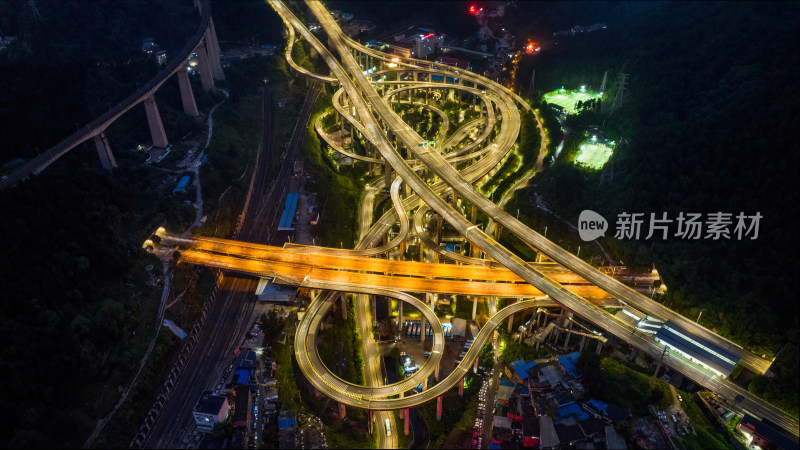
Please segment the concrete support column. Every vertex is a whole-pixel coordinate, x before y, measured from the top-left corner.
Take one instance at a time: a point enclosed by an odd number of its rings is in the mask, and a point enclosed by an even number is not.
[[[507,330],[510,334],[513,328],[514,314],[511,314],[508,319],[508,323]]]
[[[373,295],[371,300],[372,308],[372,325],[375,326],[377,325],[377,320],[376,318],[377,314],[377,310],[376,306],[378,301],[377,296]]]
[[[209,23],[205,33],[204,38],[207,44],[207,51],[212,73],[214,79],[222,81],[226,79],[220,61],[220,50],[214,25],[213,20],[209,17]]]
[[[371,434],[373,429],[374,413],[374,411],[370,410],[368,412],[368,433]]]
[[[405,408],[404,419],[404,434],[407,435],[409,434],[409,408]]]
[[[428,378],[426,377],[423,381],[423,386],[422,390],[423,392],[427,390],[428,388]]]
[[[168,142],[154,96],[152,94],[144,100],[144,105],[154,147],[155,146],[165,148],[168,146]]]
[[[582,338],[579,345],[579,352],[580,354],[583,350],[587,339],[586,336],[582,336]]]
[[[460,382],[459,380],[459,397],[463,397],[464,391],[464,378],[461,378]]]
[[[479,364],[479,360],[480,359],[476,358],[473,364],[473,372],[476,373],[477,373]]]
[[[436,241],[437,245],[441,244],[443,227],[443,220],[442,216],[437,214],[437,239]]]
[[[184,70],[179,70],[177,74],[184,113],[192,117],[197,117],[199,113],[195,100],[188,75],[188,73]]]
[[[346,297],[344,293],[340,293],[339,296],[340,296],[342,313],[342,318],[347,321],[347,304]]]
[[[436,416],[438,422],[441,420],[443,404],[443,396],[440,395],[437,399],[437,412]]]
[[[601,353],[603,345],[603,342],[598,340],[596,350],[596,354],[598,355]]]
[[[107,170],[110,170],[117,167],[116,161],[105,134],[104,132],[93,137],[94,141],[102,167]]]
[[[438,383],[439,379],[439,372],[440,368],[438,364],[435,369],[435,379]]]
[[[633,361],[636,355],[636,350],[638,350],[634,347],[632,347],[631,350],[631,352],[628,359],[629,361]]]
[[[344,403],[339,402],[339,419],[341,420],[345,418],[346,416],[346,408]]]
[[[421,331],[420,342],[424,343],[425,342],[426,334],[426,324],[427,324],[424,314],[421,319]]]
[[[403,306],[404,302],[400,300],[398,300],[398,308],[399,312],[398,321],[398,327],[400,328],[401,334],[401,338],[402,336],[403,328],[404,324],[403,317]]]
[[[477,307],[478,298],[477,296],[473,296],[473,301],[472,320],[474,321],[476,317]]]
[[[198,70],[200,74],[202,87],[207,91],[215,91],[214,82],[210,65],[209,58],[207,53],[205,40],[203,40],[197,48],[196,50],[198,54]]]
[[[452,198],[451,205],[452,205],[454,209],[458,209],[458,195],[456,191],[454,190],[452,190]]]
[[[566,326],[567,330],[572,330],[573,320],[570,319],[574,316],[572,312],[567,312],[566,315],[568,319],[566,321]],[[565,332],[566,336],[564,344],[564,347],[567,347],[568,345],[571,334],[571,333],[567,331]]]

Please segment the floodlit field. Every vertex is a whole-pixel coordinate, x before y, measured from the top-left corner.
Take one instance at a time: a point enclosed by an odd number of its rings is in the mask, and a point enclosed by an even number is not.
[[[602,95],[598,93],[574,91],[557,90],[545,94],[544,97],[546,102],[558,105],[564,108],[568,114],[574,113],[574,107],[577,102],[580,101],[584,102],[588,100],[602,97]]]
[[[587,142],[582,144],[578,153],[575,159],[575,163],[580,164],[593,169],[601,169],[613,153],[613,148],[600,144]]]

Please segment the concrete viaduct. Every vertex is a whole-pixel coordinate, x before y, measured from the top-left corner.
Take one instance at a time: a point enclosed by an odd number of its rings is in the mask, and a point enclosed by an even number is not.
[[[220,50],[212,18],[209,0],[194,0],[194,4],[200,15],[200,21],[196,31],[187,44],[175,57],[150,80],[118,104],[62,141],[23,164],[6,177],[0,180],[0,190],[10,187],[32,175],[37,175],[59,158],[87,140],[93,139],[102,165],[105,169],[110,170],[117,166],[116,161],[104,131],[126,112],[140,103],[144,103],[147,119],[151,134],[153,145],[157,147],[168,147],[168,141],[154,96],[157,90],[173,75],[177,75],[184,113],[196,118],[199,114],[186,69],[186,61],[194,51],[198,54],[198,69],[203,90],[215,90],[214,80],[224,80],[224,75],[220,61]]]

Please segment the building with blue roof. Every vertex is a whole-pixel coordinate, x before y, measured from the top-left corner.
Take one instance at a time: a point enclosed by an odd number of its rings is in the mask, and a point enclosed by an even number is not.
[[[526,362],[522,359],[515,361],[510,363],[510,365],[514,370],[517,376],[523,381],[527,380],[530,376],[528,370],[532,368],[537,365],[535,361]]]
[[[189,175],[185,175],[180,178],[177,187],[171,192],[175,193],[180,192],[185,192],[188,184],[191,177]]]
[[[515,384],[510,381],[507,377],[503,376],[502,376],[500,380],[500,386],[512,387],[512,388],[516,386]]]
[[[555,423],[558,424],[568,417],[574,417],[579,422],[589,419],[590,415],[585,411],[576,403],[569,403],[556,409],[556,419]]]
[[[299,195],[298,193],[288,193],[286,199],[284,209],[282,213],[280,221],[278,231],[290,231],[294,230],[292,224],[298,201]]]
[[[599,414],[607,418],[615,423],[625,420],[629,417],[629,413],[627,411],[620,407],[611,403],[606,403],[593,398],[586,403]]]
[[[739,357],[718,346],[685,330],[671,321],[665,322],[655,335],[657,341],[667,346],[670,350],[678,353],[692,361],[713,371],[720,376],[727,377],[739,361]]]
[[[577,351],[569,354],[559,357],[558,360],[564,372],[574,378],[578,379],[582,377],[582,373],[577,368],[576,363],[580,355]]]

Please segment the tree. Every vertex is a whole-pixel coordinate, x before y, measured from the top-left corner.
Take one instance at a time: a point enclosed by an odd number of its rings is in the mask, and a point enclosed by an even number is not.
[[[233,435],[234,429],[233,423],[229,421],[221,422],[215,424],[213,428],[213,435],[215,438],[224,439],[229,438]]]

